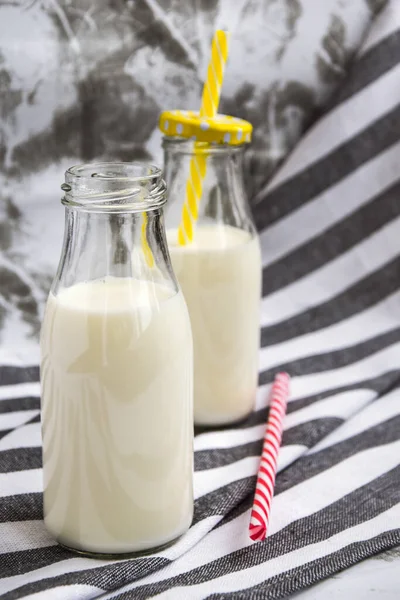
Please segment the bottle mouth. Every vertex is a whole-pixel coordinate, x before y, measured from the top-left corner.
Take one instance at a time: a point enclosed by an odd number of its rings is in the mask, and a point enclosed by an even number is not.
[[[105,162],[79,165],[69,168],[65,174],[65,182],[60,188],[65,192],[61,202],[67,206],[98,212],[141,212],[155,209],[163,205],[166,200],[166,188],[161,169],[157,166],[141,163],[117,163]]]

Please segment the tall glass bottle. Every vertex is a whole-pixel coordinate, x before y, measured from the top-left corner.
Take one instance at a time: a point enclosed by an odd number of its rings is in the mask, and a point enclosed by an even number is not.
[[[59,543],[77,551],[110,555],[139,552],[166,545],[186,531],[191,523],[193,508],[192,475],[193,459],[192,368],[192,344],[190,324],[185,302],[174,277],[166,245],[163,217],[166,190],[159,168],[137,164],[104,164],[76,166],[67,171],[62,202],[66,208],[65,235],[59,267],[49,295],[41,335],[42,416],[45,524]]]
[[[221,115],[210,119],[203,118],[191,111],[170,111],[160,116],[160,128],[166,135],[163,140],[164,156],[164,174],[169,190],[166,216],[168,244],[174,269],[187,303],[191,320],[194,344],[194,419],[196,424],[208,426],[225,425],[243,419],[253,410],[258,376],[259,322],[261,283],[261,258],[258,238],[247,203],[242,174],[242,159],[245,143],[250,139],[251,125],[245,121]]]

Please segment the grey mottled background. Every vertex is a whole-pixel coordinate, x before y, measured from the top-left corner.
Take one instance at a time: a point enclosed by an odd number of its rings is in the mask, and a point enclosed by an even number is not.
[[[148,160],[161,162],[160,135],[156,126],[159,111],[170,108],[198,108],[213,32],[219,26],[232,31],[231,47],[220,111],[249,119],[255,127],[254,143],[246,156],[246,182],[250,198],[260,188],[314,118],[345,75],[347,65],[384,0],[48,0],[12,1],[0,0],[0,351],[36,359],[41,310],[58,261],[63,231],[63,212],[59,202],[63,173],[68,166],[85,161],[104,160]]]

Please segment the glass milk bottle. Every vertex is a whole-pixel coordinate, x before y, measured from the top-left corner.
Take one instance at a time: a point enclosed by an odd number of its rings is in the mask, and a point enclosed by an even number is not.
[[[224,425],[241,420],[251,412],[254,405],[258,376],[259,325],[261,282],[261,261],[258,237],[247,204],[242,175],[242,157],[245,142],[249,142],[252,128],[249,122],[220,115],[214,118],[201,118],[192,111],[170,111],[161,114],[159,127],[164,133],[164,175],[168,186],[167,225],[167,236],[173,267],[186,300],[191,320],[194,345],[194,420],[197,425],[212,426]]]
[[[60,544],[75,550],[92,554],[114,555],[139,552],[161,547],[176,539],[190,527],[193,510],[192,474],[193,466],[192,348],[190,323],[185,302],[174,277],[166,245],[163,217],[166,189],[159,168],[137,164],[115,164],[105,163],[73,167],[66,172],[63,202],[66,214],[64,242],[58,270],[49,295],[41,335],[42,424],[44,485],[44,520],[49,531]]]

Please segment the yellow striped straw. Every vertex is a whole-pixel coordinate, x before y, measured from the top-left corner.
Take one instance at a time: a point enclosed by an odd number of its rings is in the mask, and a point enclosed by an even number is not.
[[[143,251],[147,265],[151,268],[154,267],[154,257],[148,242],[147,237],[147,232],[148,216],[146,212],[142,213],[141,237],[141,242]]]
[[[195,154],[190,161],[190,167],[189,176],[186,185],[186,191],[181,220],[178,230],[178,241],[179,245],[185,245],[193,241],[194,225],[198,217],[198,207],[202,194],[203,183],[206,172],[207,153],[201,144],[195,143]],[[213,117],[217,114],[224,74],[225,67],[228,56],[228,51],[229,33],[223,30],[217,30],[213,38],[211,50],[211,58],[208,66],[207,77],[203,89],[200,111],[200,116],[205,117]],[[200,149],[202,148],[197,154],[196,151]]]

